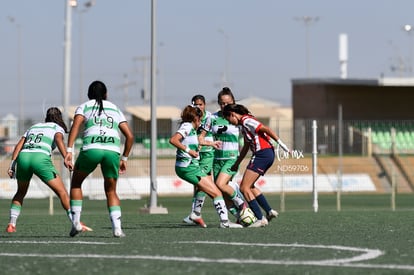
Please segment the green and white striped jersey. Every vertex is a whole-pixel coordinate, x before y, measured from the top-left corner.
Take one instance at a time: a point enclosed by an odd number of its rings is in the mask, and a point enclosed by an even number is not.
[[[215,140],[222,141],[222,145],[220,149],[216,149],[215,152],[214,158],[218,160],[232,159],[236,159],[239,154],[239,135],[240,131],[238,127],[231,124],[221,115],[221,111],[212,114],[211,120],[211,127],[210,131],[211,131]]]
[[[103,99],[103,111],[99,116],[99,107],[96,100],[90,100],[77,107],[74,115],[82,115],[84,118],[84,124],[85,128],[82,139],[83,143],[81,150],[97,149],[113,151],[119,153],[120,153],[120,143],[119,124],[126,121],[125,116],[117,106],[111,102]]]
[[[205,140],[205,141],[209,141],[213,142],[214,140],[214,138],[212,132],[207,129],[211,129],[211,118],[212,114],[208,111],[205,111],[203,118],[201,120],[201,125],[200,127],[201,129],[206,131]],[[200,150],[200,152],[209,152],[214,150],[214,147],[212,146],[202,146]]]
[[[192,150],[198,150],[198,137],[196,129],[194,129],[192,123],[190,122],[185,122],[183,123],[182,123],[177,131],[183,138],[183,139],[181,143]],[[188,167],[192,160],[192,158],[189,153],[185,152],[184,150],[178,149],[177,148],[176,155],[176,164],[174,165],[181,167]]]
[[[39,123],[35,124],[28,129],[23,136],[26,139],[21,152],[38,152],[46,154],[50,156],[52,152],[56,146],[54,139],[56,133],[62,133],[63,136],[65,133],[63,128],[57,124],[52,122],[48,122],[44,123]]]

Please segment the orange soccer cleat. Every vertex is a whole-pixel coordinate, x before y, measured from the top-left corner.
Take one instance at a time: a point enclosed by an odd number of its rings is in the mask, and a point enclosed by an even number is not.
[[[8,233],[12,233],[16,232],[16,226],[10,223],[9,223],[6,229],[7,234]]]

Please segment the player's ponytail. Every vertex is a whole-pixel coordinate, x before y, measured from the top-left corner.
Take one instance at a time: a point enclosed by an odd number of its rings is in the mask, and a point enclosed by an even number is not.
[[[223,96],[227,95],[231,97],[232,101],[232,103],[235,103],[235,98],[230,88],[228,87],[223,87],[221,91],[218,94],[218,103],[220,106],[222,96]]]
[[[201,118],[203,114],[202,115],[202,111],[197,107],[193,107],[192,105],[188,105],[182,110],[181,115],[181,124],[185,122],[192,122],[194,121],[196,117]]]
[[[106,100],[107,96],[107,89],[104,83],[100,81],[95,81],[90,84],[90,85],[88,89],[88,97],[91,101],[91,99],[95,99],[98,106],[98,116],[99,114],[100,116],[104,109],[103,108],[103,100]]]
[[[62,114],[60,110],[56,107],[52,107],[48,109],[46,115],[45,122],[52,122],[57,124],[63,128],[66,134],[68,131],[67,127],[63,119]]]

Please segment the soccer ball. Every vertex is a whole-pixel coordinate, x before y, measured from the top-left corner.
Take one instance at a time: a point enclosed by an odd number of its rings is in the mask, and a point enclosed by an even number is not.
[[[248,226],[252,224],[257,221],[257,219],[255,215],[251,209],[247,207],[242,210],[241,210],[239,218],[240,223],[244,226]]]

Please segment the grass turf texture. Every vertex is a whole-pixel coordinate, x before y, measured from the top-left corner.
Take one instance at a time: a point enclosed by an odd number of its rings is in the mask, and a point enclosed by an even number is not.
[[[336,195],[319,195],[319,213],[313,213],[311,194],[289,195],[285,197],[286,211],[264,228],[218,229],[218,219],[210,199],[206,200],[203,216],[209,228],[183,225],[182,218],[188,214],[191,201],[191,197],[158,197],[158,204],[168,208],[169,215],[158,215],[140,214],[138,210],[148,203],[147,199],[122,201],[123,227],[127,237],[122,239],[113,238],[105,202],[85,200],[82,220],[95,231],[85,232],[74,238],[68,236],[70,225],[59,203],[55,200],[55,216],[48,215],[48,200],[26,200],[14,234],[5,233],[10,201],[0,200],[1,218],[4,228],[0,234],[0,253],[1,271],[5,274],[188,274],[397,274],[412,274],[414,270],[414,201],[413,195],[397,195],[397,211],[390,210],[390,195],[343,195],[341,212],[336,211]],[[349,247],[378,250],[384,254],[374,258],[342,264],[336,264],[333,260],[355,258],[364,252],[344,250],[340,247]],[[267,196],[270,203],[278,210],[279,196]]]

